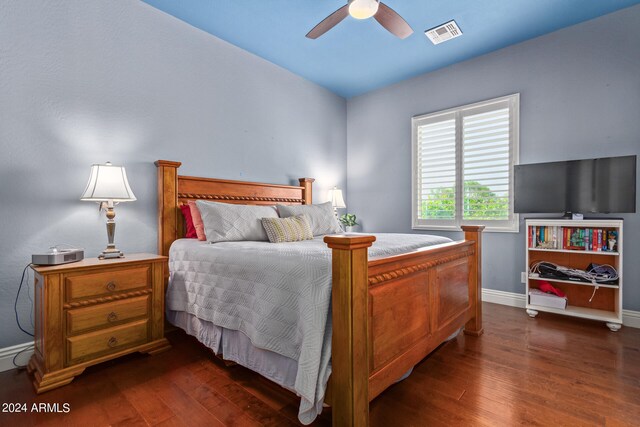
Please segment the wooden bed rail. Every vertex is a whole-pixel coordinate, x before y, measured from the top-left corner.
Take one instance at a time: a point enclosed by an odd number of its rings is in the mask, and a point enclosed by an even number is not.
[[[181,162],[163,160],[159,160],[155,162],[157,168],[158,188],[158,253],[165,256],[169,256],[169,249],[174,240],[179,239],[179,223],[180,217],[178,213],[178,169],[181,165]],[[168,277],[168,269],[166,269],[165,276]]]
[[[464,333],[468,335],[479,336],[483,334],[482,315],[482,273],[481,269],[482,249],[482,232],[485,226],[462,226],[465,236],[465,241],[475,241],[475,256],[472,257],[472,263],[470,267],[469,282],[469,295],[472,306],[469,321],[465,324]]]
[[[463,226],[465,240],[421,249],[410,253],[368,261],[368,249],[375,240],[375,236],[359,235],[341,235],[327,236],[323,239],[332,250],[332,371],[327,399],[332,408],[333,426],[369,426],[369,402],[463,326],[465,334],[476,336],[482,335],[481,280],[481,233],[484,226]]]
[[[375,240],[375,236],[337,236],[326,236],[324,240],[332,250],[332,323],[333,327],[332,342],[332,365],[331,386],[332,426],[367,426],[369,417],[369,387],[368,307],[368,249]]]

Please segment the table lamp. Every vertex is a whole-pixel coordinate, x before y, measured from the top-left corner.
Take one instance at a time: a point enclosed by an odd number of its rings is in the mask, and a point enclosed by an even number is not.
[[[329,194],[328,197],[332,204],[334,211],[335,216],[338,217],[337,209],[347,208],[346,207],[341,190],[336,187],[332,188],[334,189],[329,190]]]
[[[114,205],[120,202],[134,201],[137,200],[129,185],[124,167],[120,166],[114,166],[109,161],[104,164],[92,164],[90,176],[87,186],[81,198],[84,201],[91,201],[100,202],[100,208],[106,208],[108,246],[99,256],[100,259],[120,258],[125,256],[122,252],[116,248],[114,243],[115,225],[115,216]]]

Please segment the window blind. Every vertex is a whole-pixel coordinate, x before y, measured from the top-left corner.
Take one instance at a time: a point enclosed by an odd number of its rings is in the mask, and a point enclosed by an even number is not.
[[[513,184],[512,169],[517,160],[518,148],[518,116],[519,94],[509,96],[412,118],[413,140],[413,229],[456,229],[463,224],[481,224],[494,231],[518,231],[518,216],[513,213]]]
[[[463,151],[463,178],[464,182],[463,195],[464,204],[463,213],[463,219],[508,220],[509,216],[510,162],[509,113],[508,107],[479,114],[473,114],[463,117],[463,133],[462,137]]]
[[[455,120],[451,118],[418,127],[418,151],[420,175],[419,180],[419,217],[426,218],[454,219],[456,211],[455,197],[456,177],[456,145]]]

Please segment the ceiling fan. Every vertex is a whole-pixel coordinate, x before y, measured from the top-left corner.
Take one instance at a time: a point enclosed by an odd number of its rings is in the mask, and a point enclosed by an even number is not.
[[[343,20],[349,15],[357,19],[367,19],[372,17],[387,30],[399,38],[404,39],[413,33],[412,29],[404,19],[395,11],[379,0],[348,0],[348,3],[331,14],[313,28],[306,36],[307,38],[316,39],[331,29]]]

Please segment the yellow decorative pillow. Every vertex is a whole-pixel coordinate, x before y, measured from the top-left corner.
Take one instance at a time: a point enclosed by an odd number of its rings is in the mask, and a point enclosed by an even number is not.
[[[308,220],[306,215],[299,215],[285,218],[261,218],[262,224],[271,243],[293,242],[313,239],[313,234]]]

